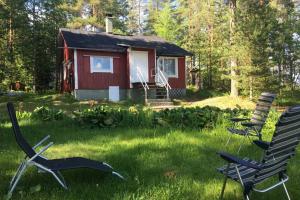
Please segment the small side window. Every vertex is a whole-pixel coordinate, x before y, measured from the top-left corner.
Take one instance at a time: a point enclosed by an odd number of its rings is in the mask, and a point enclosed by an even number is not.
[[[90,59],[90,63],[91,73],[100,72],[113,73],[113,59],[114,58],[110,57],[91,56]]]

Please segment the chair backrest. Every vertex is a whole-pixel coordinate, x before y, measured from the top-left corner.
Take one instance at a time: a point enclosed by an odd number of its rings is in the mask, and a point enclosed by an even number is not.
[[[281,116],[278,121],[276,125],[276,129],[274,133],[273,137],[268,149],[265,151],[265,155],[262,161],[262,167],[260,171],[258,171],[255,177],[255,181],[259,182],[263,180],[276,174],[285,173],[286,171],[287,164],[290,158],[295,155],[296,148],[299,143],[300,133],[300,106],[295,106],[286,110]]]
[[[7,105],[7,107],[9,115],[11,121],[14,134],[16,141],[20,147],[26,154],[29,157],[31,157],[35,155],[36,154],[35,152],[23,136],[22,136],[20,128],[16,117],[16,113],[13,104],[10,102],[8,102]]]
[[[269,93],[267,92],[263,92],[260,96],[256,105],[255,111],[253,113],[251,118],[251,122],[257,122],[263,124],[265,124],[267,118],[271,107],[273,102],[276,97],[276,94]],[[258,132],[260,132],[263,127],[263,125],[259,126],[257,126],[255,127]]]

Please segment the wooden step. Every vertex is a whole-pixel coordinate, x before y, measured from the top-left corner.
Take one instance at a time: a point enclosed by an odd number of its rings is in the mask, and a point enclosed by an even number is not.
[[[166,89],[163,87],[161,87],[155,84],[157,83],[154,82],[148,82],[147,84],[150,89]],[[143,84],[141,83],[132,83],[133,87],[133,88],[142,89],[143,89]]]
[[[173,102],[169,99],[163,98],[165,99],[147,99],[147,101],[146,105],[149,106],[172,106],[173,104]]]

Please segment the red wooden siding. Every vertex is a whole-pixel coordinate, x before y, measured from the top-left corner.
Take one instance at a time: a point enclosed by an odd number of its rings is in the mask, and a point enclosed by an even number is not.
[[[78,85],[78,89],[107,89],[111,86],[120,86],[121,89],[125,89],[128,88],[128,79],[126,75],[128,73],[127,71],[126,62],[127,64],[126,54],[110,52],[91,51],[83,50],[77,50],[77,63]],[[90,66],[90,56],[94,56],[109,56],[113,57],[113,73],[105,73],[99,72],[95,73],[91,73]]]
[[[185,79],[185,58],[183,57],[179,57],[178,60],[178,78],[169,78],[168,81],[169,79],[169,83],[171,87],[172,88],[186,88]]]
[[[130,89],[129,76],[129,53],[104,52],[98,51],[81,50],[77,49],[77,65],[78,85],[78,89],[107,89],[111,86],[120,86],[121,89]],[[113,73],[91,73],[90,68],[90,56],[109,56],[113,57]],[[68,49],[67,44],[64,44],[64,61],[71,60],[72,62],[71,68],[67,72],[66,76],[66,80],[63,80],[63,91],[67,92],[71,92],[74,88],[75,81],[74,80],[74,49]],[[169,83],[172,88],[186,88],[185,81],[185,57],[178,57],[178,78],[169,78]],[[149,82],[154,82],[155,62],[156,62],[155,53],[154,49],[135,48],[132,50],[141,51],[148,51],[148,66]]]

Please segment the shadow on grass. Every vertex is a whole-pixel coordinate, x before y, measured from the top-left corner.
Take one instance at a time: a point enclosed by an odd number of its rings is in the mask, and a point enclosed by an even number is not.
[[[148,199],[217,199],[223,182],[223,176],[216,172],[216,168],[226,163],[216,155],[217,151],[224,149],[224,145],[228,137],[223,128],[218,128],[213,131],[186,131],[158,129],[90,129],[80,128],[75,124],[65,121],[44,123],[40,122],[33,123],[22,120],[21,129],[32,145],[47,134],[51,135],[55,144],[49,151],[49,158],[57,158],[73,156],[81,156],[101,161],[106,161],[127,178],[126,182],[120,181],[116,178],[98,171],[83,169],[71,170],[62,172],[71,190],[65,192],[50,174],[38,174],[32,169],[25,174],[20,183],[19,191],[23,191],[23,194],[16,193],[14,198],[33,199]],[[2,125],[0,131],[0,141],[6,141],[0,144],[1,159],[0,157],[1,170],[0,177],[3,182],[0,186],[0,196],[6,192],[9,180],[23,155],[18,149],[13,137],[11,127]],[[230,181],[225,194],[225,199],[241,199],[241,190],[238,184],[234,184]],[[288,186],[294,188],[292,196],[299,193],[294,185],[299,177],[297,162],[292,162],[289,168],[289,172],[293,177],[292,182]],[[280,188],[273,193],[258,195],[253,195],[253,199],[284,199],[284,194]],[[261,152],[247,142],[242,150],[242,155],[257,155]],[[227,150],[233,152],[239,147],[240,137],[235,137]],[[30,187],[41,185],[43,189],[37,193],[30,193]]]

